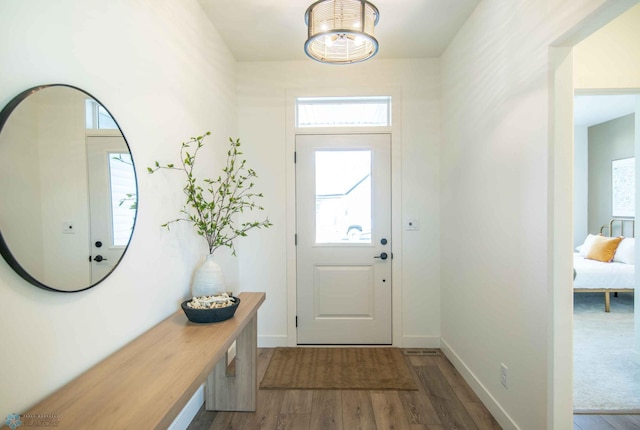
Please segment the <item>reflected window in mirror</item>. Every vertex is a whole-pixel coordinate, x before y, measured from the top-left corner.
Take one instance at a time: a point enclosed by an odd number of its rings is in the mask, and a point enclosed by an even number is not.
[[[137,203],[135,174],[130,153],[111,153],[109,156],[109,170],[111,202],[112,222],[112,240],[113,246],[124,247],[128,245],[131,234],[133,230],[137,208]]]
[[[30,89],[16,96],[0,113],[0,199],[3,203],[0,213],[0,252],[9,265],[21,276],[32,284],[45,289],[68,292],[84,290],[98,284],[114,270],[124,256],[135,226],[138,194],[134,163],[126,140],[110,112],[97,100],[85,91],[66,85],[48,85]]]
[[[95,100],[91,98],[87,98],[85,101],[86,127],[89,130],[95,129],[96,130],[119,130],[118,126],[107,110],[99,103]]]

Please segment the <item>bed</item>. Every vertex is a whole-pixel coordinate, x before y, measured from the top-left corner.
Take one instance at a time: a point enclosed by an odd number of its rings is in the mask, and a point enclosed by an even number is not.
[[[574,292],[578,293],[589,292],[599,292],[604,293],[605,312],[610,312],[611,293],[626,292],[633,292],[635,284],[635,274],[634,257],[635,253],[634,234],[634,219],[612,219],[608,227],[604,225],[601,229],[602,236],[606,228],[609,238],[618,224],[620,234],[624,239],[619,243],[612,262],[604,262],[586,258],[588,252],[589,240],[595,235],[589,235],[582,246],[577,248],[578,252],[574,253]],[[630,227],[631,233],[629,237],[623,237],[623,231],[625,226]]]

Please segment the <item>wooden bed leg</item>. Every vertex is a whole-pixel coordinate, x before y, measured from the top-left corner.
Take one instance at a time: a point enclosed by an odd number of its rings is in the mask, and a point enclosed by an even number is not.
[[[610,293],[609,291],[605,291],[605,312],[610,312]]]

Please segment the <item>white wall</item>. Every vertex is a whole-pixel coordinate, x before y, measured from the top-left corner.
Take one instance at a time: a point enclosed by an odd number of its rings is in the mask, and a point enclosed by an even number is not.
[[[146,174],[145,169],[156,160],[167,162],[176,161],[180,142],[210,129],[215,135],[210,141],[226,146],[227,136],[236,135],[235,62],[195,0],[139,0],[87,1],[5,0],[0,3],[0,88],[0,107],[21,91],[40,84],[67,83],[82,88],[97,97],[110,111],[119,123],[131,147],[138,174],[140,200],[137,224],[128,252],[114,273],[97,287],[81,293],[66,294],[44,291],[30,285],[17,276],[4,261],[0,260],[0,292],[3,310],[0,314],[0,336],[3,340],[3,353],[0,359],[0,416],[22,411],[178,309],[180,301],[187,296],[192,272],[207,247],[188,226],[177,226],[168,232],[159,226],[176,215],[182,201],[182,184],[177,175]],[[233,283],[237,280],[235,260],[230,259],[226,266]],[[216,151],[207,150],[202,161],[213,158]]]
[[[575,72],[574,85],[576,89],[640,89],[640,55],[637,54],[640,48],[640,5],[637,5],[602,28],[576,46],[574,50],[574,64]]]
[[[556,345],[551,319],[552,269],[548,256],[553,255],[552,224],[550,157],[550,45],[606,2],[598,1],[577,1],[525,0],[516,5],[496,0],[483,0],[442,56],[443,120],[441,214],[443,237],[441,249],[442,269],[442,347],[479,393],[504,428],[547,429],[553,421],[560,428],[571,428],[571,399],[554,399],[554,383],[562,383],[549,376],[553,371],[555,352],[550,345]],[[508,365],[508,390],[500,384],[500,363]],[[557,411],[563,416],[559,422],[549,419]],[[570,334],[565,329],[566,343],[571,344]]]
[[[588,193],[589,189],[588,184],[589,176],[588,163],[589,159],[588,146],[588,126],[574,126],[574,190],[573,194],[574,226],[574,248],[582,244],[588,233]]]
[[[238,63],[238,125],[246,145],[245,153],[255,161],[254,166],[260,177],[260,187],[265,193],[264,205],[275,227],[246,238],[239,251],[240,267],[240,284],[246,289],[267,290],[267,299],[261,311],[270,318],[259,318],[259,337],[262,345],[285,345],[296,338],[290,325],[293,314],[288,322],[287,272],[295,262],[287,260],[287,250],[293,243],[293,237],[287,237],[287,227],[296,221],[287,211],[293,184],[287,183],[287,172],[293,171],[293,149],[286,147],[293,124],[287,124],[287,94],[293,92],[315,95],[341,95],[340,89],[346,88],[353,96],[360,91],[367,93],[387,88],[401,93],[401,109],[394,110],[394,121],[401,120],[401,129],[394,136],[394,166],[402,166],[393,190],[395,198],[402,192],[402,198],[394,209],[396,218],[412,217],[421,220],[421,231],[400,231],[394,238],[394,275],[394,288],[402,288],[399,321],[402,327],[394,343],[407,346],[438,346],[440,330],[439,283],[439,249],[440,227],[439,204],[439,151],[440,129],[439,94],[439,60],[374,60],[346,67],[323,65],[311,61]]]

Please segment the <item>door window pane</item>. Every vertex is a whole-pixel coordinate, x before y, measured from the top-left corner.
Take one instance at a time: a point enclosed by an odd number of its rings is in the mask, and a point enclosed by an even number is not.
[[[335,243],[371,243],[371,151],[367,150],[339,151],[316,151],[315,158],[316,222],[316,243],[320,244]]]
[[[127,245],[131,236],[135,220],[137,201],[137,193],[135,177],[131,155],[128,153],[111,153],[109,157],[109,169],[111,198],[112,218],[113,245],[117,247],[123,247]]]

